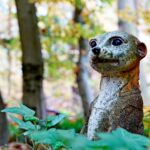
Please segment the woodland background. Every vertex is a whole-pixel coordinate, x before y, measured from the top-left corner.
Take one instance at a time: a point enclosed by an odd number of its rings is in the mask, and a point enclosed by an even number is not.
[[[125,31],[137,36],[141,41],[146,43],[148,50],[147,56],[142,60],[140,70],[140,83],[145,106],[150,105],[150,53],[149,49],[150,45],[150,0],[90,0],[8,0],[0,0],[0,89],[1,93],[0,98],[0,110],[5,107],[16,106],[22,103],[36,111],[38,117],[42,118],[49,114],[56,114],[63,113],[67,114],[70,118],[69,122],[76,122],[75,127],[79,130],[82,126],[83,122],[83,118],[87,116],[89,105],[98,92],[100,80],[100,74],[90,68],[88,61],[88,40],[97,35],[106,32],[117,30]],[[0,146],[8,142],[8,136],[7,123],[5,114],[0,113]],[[16,136],[17,129],[9,119],[9,139]]]

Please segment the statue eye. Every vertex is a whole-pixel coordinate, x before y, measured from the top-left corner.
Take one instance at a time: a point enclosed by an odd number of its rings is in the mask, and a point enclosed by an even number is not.
[[[123,42],[124,41],[120,38],[116,38],[112,40],[112,45],[117,46],[121,45]]]
[[[92,39],[89,43],[89,44],[92,48],[96,46],[97,46],[97,44],[96,39]]]

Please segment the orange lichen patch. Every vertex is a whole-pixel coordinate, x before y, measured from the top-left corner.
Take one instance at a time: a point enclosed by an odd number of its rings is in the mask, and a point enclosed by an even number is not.
[[[139,67],[138,66],[124,76],[124,78],[126,78],[128,83],[123,89],[123,91],[129,91],[134,88],[139,88],[139,81],[138,83],[139,77]]]

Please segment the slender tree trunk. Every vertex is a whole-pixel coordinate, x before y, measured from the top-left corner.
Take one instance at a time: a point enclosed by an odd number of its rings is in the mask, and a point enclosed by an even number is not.
[[[11,84],[12,86],[11,79],[11,68],[12,64],[11,61],[12,63],[11,58],[11,53],[9,48],[7,48],[7,53],[8,67],[8,74],[7,78],[8,90],[8,96],[11,96],[11,86],[12,88]]]
[[[127,21],[127,19],[126,18],[122,18],[119,16],[118,22],[119,30],[127,32],[136,36],[137,36],[138,32],[137,26],[136,26],[138,18],[137,7],[137,0],[118,0],[118,14],[121,11],[126,11],[124,10],[128,7],[133,14],[130,14],[129,15],[130,18],[130,15],[133,15],[133,19],[134,18],[132,22]],[[128,12],[123,12],[126,13]]]
[[[6,115],[7,114],[3,113],[0,112],[0,146],[4,145],[8,143],[8,138],[9,136],[8,131],[8,127]],[[2,97],[1,92],[0,94],[0,111],[3,110],[5,108]]]
[[[85,119],[88,115],[89,111],[89,105],[92,100],[93,96],[92,95],[91,89],[89,83],[89,74],[87,65],[88,63],[87,53],[88,49],[88,43],[87,39],[86,39],[81,36],[79,39],[78,44],[79,42],[79,59],[77,64],[79,69],[78,69],[79,71],[77,73],[77,81],[79,92],[79,93],[81,97],[84,113]],[[82,8],[75,7],[74,20],[75,23],[79,23],[83,25],[84,23],[83,19],[81,15],[82,11]]]
[[[8,45],[7,47],[7,52],[8,66],[8,79],[7,77],[8,85],[8,96],[11,96],[11,86],[12,88],[11,77],[12,73],[11,72],[12,62],[11,55],[11,51]],[[12,17],[11,19],[11,6],[12,6],[11,2],[8,2],[8,14],[9,12],[8,17],[8,33],[10,40],[12,36],[11,27],[12,26],[11,21]]]
[[[37,116],[41,118],[45,116],[45,104],[43,96],[43,88],[42,84],[43,78],[43,62],[41,50],[41,46],[40,42],[39,33],[37,25],[37,21],[35,4],[33,3],[29,3],[28,0],[15,0],[17,9],[17,13],[19,26],[21,43],[22,49],[22,61],[23,81],[23,103],[27,106],[35,110],[37,114]]]

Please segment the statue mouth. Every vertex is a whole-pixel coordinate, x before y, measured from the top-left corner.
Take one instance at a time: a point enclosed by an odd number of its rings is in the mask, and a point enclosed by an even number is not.
[[[102,58],[96,58],[98,57],[92,59],[92,63],[96,64],[99,63],[115,63],[119,64],[119,60],[118,59],[114,59]]]

